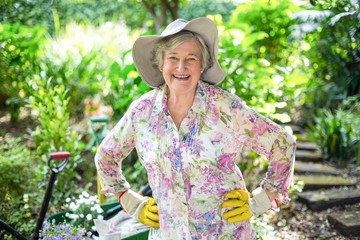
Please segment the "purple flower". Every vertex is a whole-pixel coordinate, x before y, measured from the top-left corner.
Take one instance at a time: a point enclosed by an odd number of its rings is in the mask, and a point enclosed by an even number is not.
[[[238,100],[240,99],[234,99],[231,104],[231,106],[233,109],[237,109],[241,110],[243,106],[242,105],[240,101]]]
[[[243,226],[239,226],[241,227],[238,227],[235,231],[234,235],[235,239],[240,239],[245,235],[246,231],[244,227]]]
[[[223,154],[218,158],[219,168],[219,169],[225,173],[229,173],[233,169],[234,163],[232,159],[234,154]]]
[[[191,187],[190,182],[187,178],[184,183],[185,187],[184,185],[185,188],[186,200],[187,201],[190,199],[191,195]]]
[[[46,223],[45,221],[43,227],[42,232],[44,233],[48,230],[50,229],[50,223],[46,221]]]
[[[92,232],[88,231],[87,234],[86,234],[88,239],[90,239],[92,235]]]

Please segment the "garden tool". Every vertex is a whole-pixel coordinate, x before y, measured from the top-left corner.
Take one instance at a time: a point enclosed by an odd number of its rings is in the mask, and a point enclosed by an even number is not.
[[[251,193],[244,190],[233,190],[225,194],[224,196],[226,199],[222,204],[222,208],[232,208],[224,213],[223,216],[230,223],[247,221],[253,216],[258,216],[266,212],[272,207],[272,203],[266,193],[263,189],[259,187]]]
[[[9,233],[16,238],[22,240],[39,240],[39,234],[43,224],[48,207],[53,189],[53,187],[57,177],[57,174],[63,170],[67,164],[70,156],[70,152],[55,152],[50,154],[48,161],[48,165],[51,170],[51,174],[42,204],[40,212],[35,229],[33,235],[29,238],[27,238],[13,228],[9,225],[4,222],[5,221],[0,220],[0,230],[3,229]],[[55,160],[58,163],[54,163]]]
[[[99,116],[101,117],[91,117],[89,121],[90,125],[91,131],[94,137],[94,139],[97,145],[101,145],[100,144],[105,137],[106,136],[106,132],[108,128],[108,117],[104,116]],[[104,196],[105,195],[101,194],[101,189],[99,177],[97,175],[97,191],[99,202],[100,204],[104,203]]]
[[[89,121],[90,125],[91,131],[95,139],[96,144],[99,145],[105,137],[106,136],[106,132],[108,128],[108,121],[109,121],[107,116],[100,116],[98,117],[91,117]]]

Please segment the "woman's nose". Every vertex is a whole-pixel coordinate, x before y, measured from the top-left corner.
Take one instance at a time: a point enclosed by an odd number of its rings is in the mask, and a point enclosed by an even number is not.
[[[177,70],[181,71],[185,70],[186,66],[186,64],[184,60],[179,60],[177,66]]]

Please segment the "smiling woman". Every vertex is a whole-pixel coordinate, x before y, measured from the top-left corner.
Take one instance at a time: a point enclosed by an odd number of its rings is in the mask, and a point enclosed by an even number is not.
[[[151,227],[148,239],[248,239],[255,239],[256,235],[253,231],[249,219],[260,215],[272,208],[278,208],[277,199],[288,204],[287,190],[293,175],[295,143],[292,137],[278,125],[246,106],[239,97],[216,86],[226,77],[217,60],[217,27],[209,18],[199,18],[191,21],[179,19],[173,22],[158,36],[139,37],[133,45],[133,56],[136,67],[143,80],[154,89],[133,102],[123,117],[105,138],[99,147],[95,159],[102,186],[102,192],[108,195],[115,194],[128,214],[140,222]],[[260,187],[249,193],[240,169],[236,163],[244,146],[266,157],[269,162],[269,167]],[[121,169],[122,161],[135,147],[141,163],[146,169],[153,198],[146,198],[131,190]]]
[[[168,108],[176,126],[179,129],[181,123],[192,105],[195,94],[195,92],[200,76],[202,69],[201,61],[202,57],[197,40],[193,38],[185,41],[171,51],[164,51],[164,57],[163,64],[160,68],[160,70],[163,74],[164,79],[168,89]]]

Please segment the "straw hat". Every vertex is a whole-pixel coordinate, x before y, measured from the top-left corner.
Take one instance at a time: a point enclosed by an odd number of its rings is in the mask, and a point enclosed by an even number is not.
[[[217,60],[218,46],[218,32],[215,23],[208,18],[202,17],[189,21],[182,19],[178,19],[169,24],[160,35],[144,36],[138,38],[133,45],[132,52],[134,62],[138,72],[147,85],[154,88],[162,85],[164,81],[162,74],[159,69],[155,68],[151,62],[152,52],[157,42],[164,37],[175,34],[183,30],[187,30],[199,34],[203,39],[209,48],[211,56],[214,62],[213,66],[203,73],[203,81],[216,85],[220,83],[225,78],[225,74],[222,70]]]

